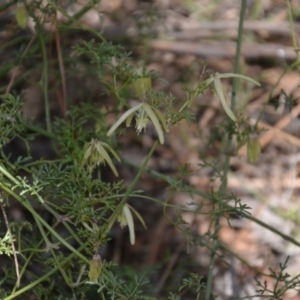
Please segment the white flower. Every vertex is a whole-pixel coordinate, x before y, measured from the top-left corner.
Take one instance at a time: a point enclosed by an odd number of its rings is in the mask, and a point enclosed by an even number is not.
[[[107,162],[110,167],[116,176],[118,176],[118,173],[108,153],[108,151],[115,157],[117,161],[120,161],[120,159],[116,153],[111,147],[111,146],[106,143],[99,141],[96,139],[92,139],[90,143],[87,143],[84,147],[84,153],[83,164],[87,164],[92,168],[101,164]]]
[[[144,128],[144,131],[150,118],[157,132],[160,143],[163,144],[164,142],[164,137],[162,127],[166,132],[170,132],[167,125],[165,119],[161,113],[161,112],[154,108],[151,108],[149,104],[145,103],[140,103],[126,111],[110,129],[107,133],[107,136],[110,136],[120,125],[120,124],[126,120],[126,127],[130,126],[132,119],[136,114],[136,128],[138,135]]]

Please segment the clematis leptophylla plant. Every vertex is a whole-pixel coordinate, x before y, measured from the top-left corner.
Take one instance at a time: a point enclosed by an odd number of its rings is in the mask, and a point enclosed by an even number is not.
[[[222,84],[220,79],[223,78],[228,78],[232,77],[241,78],[249,81],[256,85],[260,86],[260,84],[256,81],[251,78],[238,74],[231,73],[227,73],[223,74],[215,73],[215,74],[210,76],[210,78],[206,80],[206,84],[207,86],[213,83],[214,85],[215,90],[219,99],[220,99],[222,105],[226,113],[234,122],[236,121],[236,117],[227,103]]]
[[[110,129],[107,133],[107,136],[110,136],[120,125],[122,123],[126,120],[126,126],[129,127],[134,116],[135,116],[136,125],[135,127],[138,134],[146,129],[147,124],[149,120],[151,120],[157,132],[160,143],[163,144],[164,140],[163,130],[170,132],[165,119],[161,112],[155,108],[153,108],[147,103],[143,102],[136,105],[131,108],[124,113]]]
[[[135,242],[135,237],[134,224],[132,215],[131,211],[131,209],[146,229],[145,221],[144,223],[144,221],[140,214],[128,204],[125,203],[122,208],[122,210],[118,216],[117,217],[117,221],[119,221],[121,228],[125,227],[127,225],[129,229],[130,239],[131,244],[132,246]]]
[[[100,166],[98,165],[102,164],[109,163],[108,164],[116,176],[118,176],[118,173],[108,153],[109,152],[114,156],[117,161],[120,161],[120,159],[116,153],[112,148],[111,146],[106,143],[103,142],[96,139],[92,139],[91,142],[87,143],[84,147],[84,154],[83,163],[84,165],[88,165],[91,169],[91,170],[96,166]]]

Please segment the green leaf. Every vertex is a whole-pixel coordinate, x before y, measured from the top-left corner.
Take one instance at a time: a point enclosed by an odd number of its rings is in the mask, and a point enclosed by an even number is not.
[[[142,224],[144,227],[145,228],[147,228],[144,220],[140,214],[131,206],[128,204],[127,204],[129,207],[134,213],[139,220]]]

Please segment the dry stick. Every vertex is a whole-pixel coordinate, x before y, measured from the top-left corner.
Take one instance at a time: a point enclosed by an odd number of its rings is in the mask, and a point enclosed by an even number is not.
[[[169,41],[156,39],[152,41],[150,45],[152,49],[160,51],[172,52],[176,54],[190,54],[201,57],[212,57],[233,58],[235,55],[235,42],[213,41],[206,41],[202,44],[189,42]],[[296,60],[297,56],[293,48],[291,47],[284,46],[280,44],[273,44],[269,43],[264,45],[256,43],[246,43],[242,45],[241,54],[247,59],[256,59],[265,58],[284,59],[292,61]]]
[[[280,120],[273,126],[276,129],[282,129],[288,125],[292,120],[292,119],[297,117],[299,115],[300,111],[300,103],[295,107],[294,107],[290,113],[285,116]],[[261,147],[263,147],[267,145],[272,139],[273,138],[276,131],[269,131],[265,134],[264,134],[260,140],[261,143]]]
[[[277,34],[289,36],[291,31],[289,22],[285,21],[278,23],[267,21],[251,21],[249,20],[244,22],[243,32],[247,31],[262,32],[268,34]],[[186,23],[183,24],[181,32],[186,32],[194,30],[200,34],[202,30],[220,31],[227,30],[232,30],[236,31],[238,27],[238,21],[230,21],[226,20],[226,21],[203,22],[197,23],[197,25]],[[300,32],[300,25],[295,24],[296,31]]]
[[[261,147],[267,146],[266,145],[267,143],[271,141],[271,140],[276,134],[276,138],[281,138],[294,145],[300,148],[300,139],[288,133],[281,130],[275,126],[275,127],[272,126],[265,123],[261,121],[259,121],[257,125],[259,127],[263,129],[263,128],[267,128],[269,131],[264,135],[260,141],[261,141]],[[250,119],[252,120],[253,124],[255,124],[255,120]],[[279,124],[279,123],[280,122],[276,123]],[[268,134],[270,135],[268,136],[267,134]]]
[[[297,117],[300,112],[300,102],[290,113],[285,116],[278,122],[273,126],[271,126],[261,121],[259,121],[257,125],[262,128],[267,128],[270,130],[263,135],[260,139],[261,146],[262,148],[268,144],[276,134],[276,138],[282,138],[295,145],[300,148],[300,140],[296,137],[280,130],[285,127],[291,122],[293,118]],[[267,202],[259,206],[253,214],[253,216],[258,216],[261,211],[267,206]],[[298,86],[299,82],[296,82],[290,89],[289,94]],[[245,146],[240,149],[239,154],[246,154],[246,148]],[[252,220],[248,220],[247,224],[243,227],[246,229],[250,227],[251,221]],[[243,232],[237,233],[236,240],[240,238]],[[255,123],[255,120],[250,120]],[[295,188],[295,186],[292,187]]]
[[[271,93],[270,90],[269,90],[258,96],[256,100],[252,102],[247,105],[247,113],[252,112],[258,109],[259,110],[262,108],[265,103],[269,101],[269,99],[278,95],[281,93],[282,89],[285,90],[286,94],[289,96],[296,89],[297,89],[300,83],[298,72],[294,71],[287,73],[285,70],[284,74],[276,75],[279,77],[275,80],[272,80],[267,83],[275,87],[271,89]]]
[[[240,179],[242,178],[235,176],[230,176],[228,180],[228,187],[237,189],[241,187],[241,185],[249,192],[260,189],[262,189],[267,186],[273,183],[269,179],[259,178],[253,179],[255,178],[251,178],[251,184],[248,185],[246,181]],[[289,189],[299,189],[300,187],[300,178],[293,178],[291,181],[291,178],[286,178],[286,177],[280,181],[280,184],[282,188]]]
[[[19,64],[13,71],[12,76],[8,85],[6,89],[5,94],[8,94],[10,91],[15,80],[16,75],[17,76],[19,69]],[[21,57],[21,59],[24,57],[32,44],[36,36],[36,33],[31,39],[28,44],[23,53]]]
[[[179,28],[179,31],[169,30],[154,30],[155,33],[162,37],[166,37],[172,40],[190,41],[198,39],[208,38],[212,39],[216,37],[219,39],[236,39],[238,23],[237,21],[231,21],[197,22],[197,23],[185,21],[178,24]],[[267,21],[245,21],[244,26],[244,31],[257,33],[258,35],[270,37],[274,36],[278,36],[290,37],[291,30],[289,22],[283,21],[279,23]],[[121,39],[125,37],[134,38],[138,38],[138,30],[132,26],[110,25],[102,28],[104,36],[114,40]],[[300,25],[295,24],[295,31],[300,33]]]
[[[285,139],[286,140],[287,140],[298,147],[300,147],[300,141],[298,138],[291,135],[285,132],[281,131],[281,130],[289,124],[293,119],[297,117],[300,112],[300,102],[290,113],[285,116],[273,126],[267,125],[268,124],[261,122],[263,121],[258,122],[258,126],[263,128],[264,127],[269,129],[270,130],[263,135],[262,135],[260,139],[261,148],[264,148],[267,144],[271,142],[275,135],[280,138],[280,137]],[[240,156],[241,155],[245,155],[247,150],[245,145],[239,151]]]
[[[20,285],[20,276],[19,269],[18,258],[17,258],[15,246],[13,241],[12,240],[11,245],[13,251],[13,255],[15,263],[16,274],[17,278],[16,287],[18,288]],[[2,204],[1,203],[1,208],[4,218],[7,229],[11,238],[12,238],[12,233],[9,224],[7,216],[4,208]]]
[[[285,127],[291,122],[293,118],[297,116],[300,112],[300,102],[290,113],[285,116],[273,126],[263,123],[262,121],[258,122],[258,127],[264,127],[269,129],[269,131],[260,137],[261,148],[265,147],[272,139],[276,134],[281,133],[276,137],[281,137],[287,140],[295,145],[299,148],[299,139],[285,132],[280,130]],[[248,112],[252,112],[268,100],[270,96],[269,92],[264,93],[258,100],[253,103],[250,103],[248,107]],[[289,95],[299,86],[299,79],[293,81],[290,86],[288,90],[286,90],[286,94]],[[247,149],[246,144],[238,151],[239,155],[246,155]],[[282,88],[278,85],[273,92],[273,96],[280,93]]]
[[[280,129],[288,125],[292,119],[300,113],[300,104],[298,104],[292,111],[292,112],[284,117],[278,122],[273,127],[264,123],[260,121],[258,124],[259,127],[262,127],[270,129],[260,140],[261,144],[262,147],[266,146],[272,139],[276,133],[276,138],[281,137],[287,140],[295,145],[300,148],[300,140],[297,138],[287,133],[281,131]],[[261,211],[267,206],[267,202],[259,206],[253,214],[254,217],[258,216]],[[246,229],[250,227],[251,221],[252,220],[248,220],[247,224],[243,228]],[[244,232],[239,232],[236,237],[237,241],[243,233]],[[246,147],[243,147],[239,153],[241,154],[246,151]],[[295,186],[292,187],[295,188]]]
[[[281,129],[288,125],[293,118],[297,116],[300,112],[300,104],[299,104],[291,111],[292,112],[284,117],[272,127],[272,126],[268,125],[261,121],[258,124],[259,127],[262,127],[270,129],[260,140],[261,144],[262,147],[266,146],[272,139],[276,133],[276,137],[281,137],[300,148],[300,140],[297,138],[287,133],[281,131],[280,128]],[[253,214],[253,216],[257,216],[262,210],[264,208],[267,206],[267,203],[263,203],[265,204],[261,204]],[[249,220],[245,226],[244,229],[246,229],[250,227],[251,221]],[[236,239],[238,240],[243,233],[244,232],[241,232],[237,234]],[[244,146],[241,152],[239,153],[247,151],[245,147]],[[295,186],[292,187],[295,188]]]

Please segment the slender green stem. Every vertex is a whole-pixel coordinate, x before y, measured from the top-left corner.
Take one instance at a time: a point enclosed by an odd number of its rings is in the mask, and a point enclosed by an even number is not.
[[[286,2],[288,14],[289,24],[290,22],[291,33],[292,43],[295,50],[298,50],[297,41],[295,30],[293,18],[292,10],[290,2],[290,0],[286,0]],[[298,57],[299,59],[299,56]]]
[[[240,57],[242,41],[243,33],[243,25],[245,16],[247,0],[242,0],[240,14],[239,20],[238,35],[236,46],[236,52],[234,66],[234,72],[235,74],[239,74],[239,69]],[[236,94],[238,83],[239,78],[234,77],[233,80],[232,89],[231,108],[234,112],[235,109],[236,103]]]
[[[154,170],[153,170],[146,168],[145,171],[150,174],[157,178],[159,178],[166,182],[171,182],[175,184],[175,180],[168,176],[162,174]],[[197,189],[198,195],[199,195],[204,198],[209,200],[213,200],[214,199],[211,195],[211,194],[201,191],[198,191]],[[124,159],[121,160],[127,164],[128,165],[137,168],[139,168],[139,166],[135,164],[128,160]],[[187,186],[184,187],[188,188]]]
[[[2,300],[9,300],[13,299],[29,290],[34,288],[34,287],[48,278],[53,274],[58,271],[58,266],[54,266],[49,272],[35,281],[27,285],[23,288],[13,293],[7,297]],[[61,261],[60,262],[60,266],[64,266],[66,264],[72,259],[73,259],[76,254],[74,253],[72,253],[65,259]],[[87,243],[83,245],[78,249],[79,252],[83,250],[87,245]]]
[[[291,29],[292,41],[294,49],[297,55],[297,59],[294,63],[297,67],[298,73],[300,73],[300,67],[299,69],[300,59],[300,54],[299,47],[297,43],[297,36],[296,36],[294,24],[292,10],[290,2],[290,0],[286,0],[289,20]]]
[[[80,240],[76,234],[68,224],[67,221],[61,221],[62,223],[65,227],[70,233],[73,238],[81,245],[83,244],[81,240]],[[45,205],[45,206],[50,213],[53,213],[51,214],[57,218],[55,219],[59,219],[58,213],[54,212],[56,211],[52,209],[49,205]]]
[[[213,271],[214,271],[216,255],[215,255],[219,245],[218,234],[219,236],[220,222],[220,216],[218,213],[214,218],[214,239],[212,247],[211,256],[208,273],[205,295],[205,300],[209,300],[211,296],[213,281]],[[247,0],[242,0],[239,20],[238,35],[237,43],[236,48],[236,53],[234,67],[234,73],[239,74],[239,65],[241,48],[243,32],[243,24],[245,15]],[[219,189],[218,194],[221,198],[225,193],[227,186],[227,179],[229,167],[230,160],[230,156],[226,156],[223,168],[222,182]],[[233,90],[232,92],[231,107],[233,111],[237,102],[235,101],[238,79],[234,77],[233,82]],[[232,141],[230,137],[228,137],[227,142],[227,149],[230,149]],[[223,203],[222,199],[220,199],[219,205]]]
[[[46,243],[46,251],[50,251],[53,258],[61,273],[61,274],[68,286],[71,286],[72,283],[70,281],[68,277],[58,259],[53,249],[57,245],[53,245],[49,240],[46,233],[45,233],[44,229],[39,221],[35,216],[35,221],[43,238],[43,239]]]
[[[300,247],[300,242],[291,237],[290,236],[283,233],[279,230],[272,226],[254,217],[249,214],[243,213],[241,216],[254,222],[280,236],[285,240],[290,242],[295,245]],[[211,194],[198,190],[187,185],[183,185],[182,187],[182,191],[188,193],[198,195],[208,200],[212,201],[215,199]],[[170,183],[171,182],[175,184],[175,180],[160,173],[146,168],[145,171],[150,174],[157,178],[159,178],[165,181]],[[138,169],[140,167],[126,160],[123,160],[125,163]],[[232,210],[232,206],[223,201],[222,203],[223,207],[225,207]],[[146,196],[141,196],[144,197]]]
[[[30,252],[29,256],[25,261],[20,272],[20,280],[21,280],[24,274],[27,269],[27,265],[28,266],[30,262],[32,257],[33,257],[36,252],[44,252],[44,250],[40,250],[36,251],[36,249],[31,249]],[[24,250],[21,251],[21,248],[20,237],[19,238],[19,247],[18,252],[22,253],[23,256]],[[18,287],[15,283],[15,285],[11,294],[14,294],[15,290],[16,291]],[[42,244],[43,240],[43,238],[38,244],[36,248],[37,248]]]
[[[35,219],[45,227],[46,227],[49,232],[60,242],[66,247],[70,250],[77,255],[77,257],[84,261],[84,262],[89,263],[89,260],[79,252],[75,248],[65,241],[65,239],[60,236],[33,208],[27,199],[20,196],[16,194],[8,187],[2,183],[0,181],[0,188],[5,192],[21,203],[33,216]]]
[[[0,166],[0,172],[4,175],[13,183],[17,185],[21,184],[20,183],[19,181],[6,170],[6,168],[4,168],[1,164]]]

